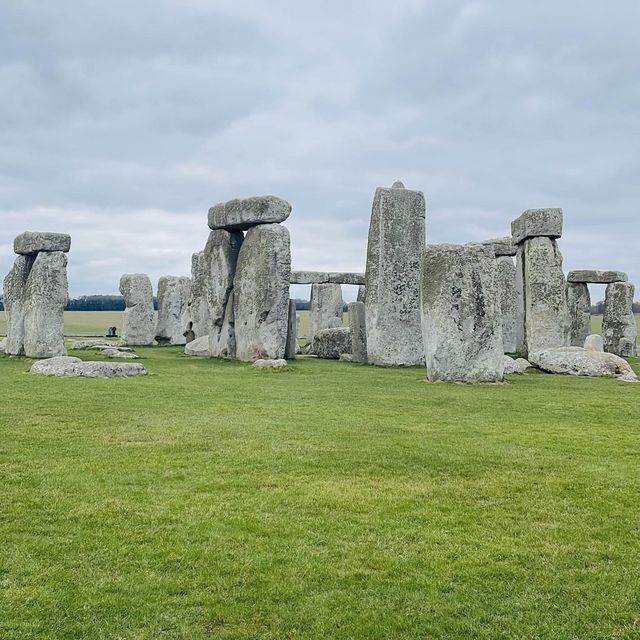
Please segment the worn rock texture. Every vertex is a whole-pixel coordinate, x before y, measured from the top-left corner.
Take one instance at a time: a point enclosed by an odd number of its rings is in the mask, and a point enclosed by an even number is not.
[[[210,357],[209,336],[201,336],[186,344],[185,349],[185,355],[191,356]]]
[[[605,352],[616,354],[623,357],[634,357],[637,353],[637,327],[633,311],[633,305],[635,286],[627,282],[618,282],[607,285],[605,299],[605,309],[602,328]]]
[[[517,330],[516,326],[517,322],[517,304],[516,279],[516,268],[511,257],[507,256],[500,256],[496,258],[496,284],[498,292],[500,318],[502,330],[503,346],[505,353],[514,353],[517,349]]]
[[[240,250],[234,282],[234,305],[236,349],[236,359],[244,361],[254,361],[258,359],[280,359],[284,357],[287,339],[289,303],[290,269],[291,261],[289,232],[284,226],[277,224],[264,224],[252,228],[248,231]]]
[[[428,245],[424,252],[421,275],[422,322],[428,379],[432,381],[452,381],[473,383],[502,381],[504,372],[504,356],[498,294],[496,280],[497,265],[494,252],[490,248],[479,245],[473,246],[444,245]]]
[[[604,343],[602,335],[592,334],[587,336],[584,343],[584,348],[589,351],[604,352]]]
[[[5,309],[7,340],[5,347],[6,353],[10,355],[22,355],[24,351],[25,327],[24,328],[25,296],[27,279],[34,260],[31,256],[19,255],[15,260],[12,268],[4,279],[4,294],[3,301]]]
[[[358,302],[362,302],[364,303],[366,299],[366,286],[362,285],[358,287],[357,300]]]
[[[204,253],[209,275],[207,293],[208,300],[210,353],[212,357],[232,359],[236,356],[235,322],[234,315],[234,282],[240,250],[244,239],[242,232],[230,232],[223,230],[216,230],[211,232]]]
[[[327,359],[339,359],[342,354],[347,354],[351,352],[351,334],[350,329],[344,327],[319,330],[314,336],[312,346],[313,352],[318,358]]]
[[[351,335],[351,361],[356,362],[367,362],[367,342],[366,329],[365,306],[364,302],[353,302],[348,304],[349,322],[349,327]]]
[[[536,354],[535,366],[543,370],[551,373],[581,376],[591,376],[595,377],[606,376],[623,377],[628,380],[637,378],[630,365],[622,358],[614,354],[587,350],[580,347],[562,347],[543,350]]]
[[[252,367],[258,369],[280,369],[286,367],[288,363],[285,359],[259,359],[254,361]]]
[[[570,345],[582,347],[591,331],[591,301],[588,286],[584,284],[569,283],[567,286],[567,304],[569,317],[570,331]]]
[[[490,247],[495,253],[496,257],[507,256],[515,256],[517,253],[517,245],[511,236],[505,236],[505,237],[489,239],[479,242],[472,242],[467,244],[472,245],[479,244]]]
[[[148,275],[136,273],[137,274],[123,274],[120,280],[119,289],[124,299],[126,307],[123,316],[122,340],[124,345],[139,346],[144,346],[153,344],[155,331],[154,322],[154,308],[152,284]]]
[[[570,272],[567,277],[567,282],[574,283],[607,284],[617,282],[628,282],[628,277],[626,273],[620,271],[604,270],[575,270]]]
[[[211,229],[225,229],[229,231],[242,231],[261,224],[280,223],[287,219],[291,212],[291,205],[286,200],[270,195],[231,200],[227,202],[217,204],[210,208],[208,214],[208,224]]]
[[[71,235],[49,232],[35,232],[27,231],[15,238],[14,243],[14,253],[26,255],[33,254],[43,251],[47,251],[51,252],[58,251],[66,253],[70,251],[71,239]]]
[[[426,207],[423,193],[406,189],[398,181],[392,188],[377,188],[374,198],[368,240],[366,275],[366,316],[368,361],[373,364],[385,366],[424,364],[420,318],[420,265],[425,244],[425,223]]]
[[[159,279],[157,296],[158,304],[158,311],[155,338],[159,345],[183,345],[187,343],[184,334],[186,329],[187,319],[187,309],[190,287],[190,278],[174,276],[163,276]]]
[[[204,336],[208,336],[210,329],[210,318],[209,313],[208,290],[210,275],[210,266],[208,262],[209,255],[204,251],[192,254],[191,279],[187,312],[187,323],[192,322],[192,329],[196,338]]]
[[[524,211],[521,216],[511,223],[512,238],[514,243],[519,244],[528,238],[541,237],[556,239],[562,236],[563,222],[563,216],[562,209],[558,208],[545,208],[541,209],[529,209]]]
[[[65,354],[63,327],[63,314],[68,301],[67,258],[64,252],[39,252],[29,272],[24,293],[24,353],[29,358],[48,358]]]
[[[514,359],[506,355],[504,357],[504,375],[515,374],[521,374],[525,373],[527,369],[531,367],[531,364],[527,360],[522,358]]]
[[[298,351],[298,333],[297,310],[295,301],[290,299],[289,301],[288,316],[287,341],[284,358],[287,360],[295,358]]]
[[[31,366],[30,373],[49,376],[66,377],[84,377],[97,378],[130,377],[144,375],[148,372],[142,364],[132,363],[89,361],[83,361],[79,358],[64,356],[58,356],[36,362]]]
[[[292,271],[291,276],[291,284],[329,284],[364,285],[365,279],[365,275],[360,273],[346,272],[332,272],[310,271]]]
[[[340,284],[315,284],[311,286],[311,292],[309,310],[309,329],[308,342],[313,343],[313,337],[318,331],[329,328],[343,327],[343,310],[344,302],[342,296],[342,290]]]

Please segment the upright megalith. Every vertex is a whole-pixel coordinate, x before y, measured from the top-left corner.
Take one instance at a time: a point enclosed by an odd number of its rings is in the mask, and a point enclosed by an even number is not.
[[[204,259],[208,274],[207,292],[209,323],[208,329],[211,357],[234,359],[236,354],[236,346],[234,320],[234,300],[233,291],[239,253],[244,239],[242,232],[231,232],[220,229],[211,232],[204,251]]]
[[[357,300],[358,302],[362,302],[364,303],[366,299],[366,286],[361,284],[358,288],[357,296]]]
[[[353,302],[348,304],[349,322],[349,326],[351,338],[351,353],[353,362],[367,362],[367,342],[366,329],[365,306],[364,302]]]
[[[31,256],[19,255],[16,259],[12,268],[4,279],[4,295],[3,299],[6,319],[7,337],[5,348],[6,353],[12,355],[22,355],[24,351],[24,339],[25,335],[24,318],[25,292],[28,276],[34,260]]]
[[[187,309],[187,321],[191,323],[191,328],[196,338],[200,338],[209,334],[209,310],[208,301],[209,267],[205,251],[192,254],[191,279]]]
[[[589,290],[586,283],[575,283],[571,282],[567,284],[567,303],[569,316],[570,330],[570,346],[583,347],[587,338],[591,333],[591,302]]]
[[[287,360],[295,358],[298,350],[298,333],[297,310],[295,300],[289,299],[288,320],[287,339],[284,358]]]
[[[428,380],[432,381],[483,382],[496,382],[503,380],[504,366],[502,335],[496,278],[497,266],[495,255],[491,249],[483,246],[431,245],[424,250],[421,273],[421,290],[422,324]]]
[[[500,319],[502,328],[503,346],[505,353],[514,353],[517,349],[517,303],[516,280],[516,269],[512,258],[507,255],[496,257],[496,283],[498,294]]]
[[[405,365],[418,365],[424,362],[420,317],[420,264],[425,242],[425,223],[426,207],[423,192],[407,190],[399,180],[390,188],[378,188],[375,193],[369,230],[366,272],[366,314],[368,362],[384,366]]]
[[[152,345],[154,338],[154,308],[152,284],[148,275],[138,273],[134,274],[123,274],[120,280],[119,289],[124,299],[126,308],[123,314],[123,341],[125,345],[136,346],[143,346]]]
[[[311,287],[311,293],[309,309],[309,329],[308,342],[312,344],[314,335],[321,330],[331,328],[342,327],[343,323],[343,310],[344,304],[342,293],[341,285],[337,284],[313,284]]]
[[[185,345],[186,341],[184,334],[186,327],[186,316],[190,285],[189,277],[163,276],[159,279],[157,296],[158,302],[158,312],[155,336],[156,341],[161,345]]]
[[[615,282],[607,285],[605,297],[605,310],[603,320],[604,351],[623,357],[634,357],[637,353],[637,327],[633,313],[634,285],[628,282]]]
[[[212,230],[223,229],[230,231],[244,231],[261,224],[281,223],[289,217],[291,210],[291,205],[286,200],[270,195],[230,200],[226,202],[217,204],[210,208],[208,214],[208,225]]]
[[[244,361],[254,361],[258,359],[283,359],[287,340],[291,262],[289,231],[284,226],[277,224],[260,224],[249,229],[240,249],[234,283],[234,302],[233,306],[236,348],[236,359]]]
[[[517,335],[517,349],[535,363],[535,353],[545,349],[568,346],[569,342],[569,324],[566,283],[562,268],[562,257],[555,240],[562,235],[562,210],[557,208],[548,209],[528,209],[512,223],[512,236],[518,247],[516,271],[516,284],[518,304]]]
[[[66,355],[64,344],[63,321],[64,310],[68,302],[67,257],[62,251],[41,251],[37,255],[30,270],[25,287],[24,300],[24,354],[31,358],[47,358]]]

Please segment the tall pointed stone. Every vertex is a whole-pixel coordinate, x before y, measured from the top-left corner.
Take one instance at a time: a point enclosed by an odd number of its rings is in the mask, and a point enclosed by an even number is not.
[[[122,333],[124,344],[132,346],[147,346],[152,344],[154,339],[154,309],[152,283],[148,275],[144,274],[123,274],[120,280],[119,289],[124,299],[126,307],[123,316],[123,324]]]
[[[368,240],[366,279],[366,314],[368,362],[384,366],[405,365],[418,365],[424,362],[420,316],[420,264],[425,244],[425,223],[426,207],[423,193],[406,189],[399,180],[390,188],[377,188],[374,198]]]
[[[637,327],[633,311],[633,305],[635,286],[627,282],[617,282],[607,285],[605,299],[605,310],[603,322],[604,351],[623,357],[633,357],[637,355]]]
[[[569,283],[567,286],[567,303],[569,316],[570,330],[570,345],[581,347],[584,345],[587,338],[591,333],[591,302],[589,290],[586,283]]]

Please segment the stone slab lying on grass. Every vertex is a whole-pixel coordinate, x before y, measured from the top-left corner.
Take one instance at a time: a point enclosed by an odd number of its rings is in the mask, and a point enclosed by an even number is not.
[[[136,359],[140,357],[138,355],[129,351],[123,351],[119,349],[114,347],[114,348],[101,349],[102,355],[110,358],[125,359]]]
[[[37,253],[41,251],[58,251],[66,253],[70,251],[71,241],[71,236],[67,234],[48,232],[35,232],[27,231],[16,237],[14,241],[14,252],[17,254],[27,255]]]
[[[562,208],[543,208],[541,209],[530,209],[526,210],[516,219],[511,224],[512,237],[514,243],[519,244],[528,238],[537,237],[544,237],[556,239],[562,236],[563,220]]]
[[[269,368],[281,368],[286,367],[288,363],[285,359],[258,359],[253,363],[252,367],[260,369]]]
[[[527,369],[531,367],[529,361],[523,358],[514,359],[510,357],[505,355],[504,358],[504,371],[505,375],[512,374],[523,374]]]
[[[568,283],[603,284],[608,284],[616,282],[628,282],[628,277],[626,273],[620,271],[606,270],[575,270],[568,273],[567,280]]]
[[[85,340],[78,340],[73,342],[71,348],[74,350],[96,349],[105,348],[114,348],[119,347],[119,343],[111,343],[104,340],[96,339],[87,339]]]
[[[98,378],[129,377],[145,375],[147,372],[143,364],[131,363],[84,361],[78,358],[66,356],[58,356],[35,362],[31,368],[29,373],[41,375],[61,377],[83,377]]]
[[[316,333],[313,339],[312,351],[318,358],[329,359],[340,359],[342,354],[346,354],[351,352],[351,331],[347,328],[342,327],[340,328],[331,328],[322,330]]]
[[[186,344],[185,349],[185,355],[192,356],[206,357],[210,357],[211,352],[209,342],[209,337],[207,334],[206,336],[202,336]]]
[[[223,229],[230,231],[243,231],[260,224],[281,223],[289,217],[292,207],[286,200],[270,195],[231,200],[223,203],[219,203],[210,208],[208,212],[208,225],[212,230]]]
[[[637,377],[630,365],[622,358],[614,354],[592,351],[579,347],[561,347],[543,350],[535,354],[531,360],[535,366],[550,373],[596,377],[614,377],[626,380],[637,380]]]

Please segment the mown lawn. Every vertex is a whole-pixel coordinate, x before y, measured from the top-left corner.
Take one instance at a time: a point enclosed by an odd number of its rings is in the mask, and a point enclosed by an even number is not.
[[[28,375],[29,360],[0,357],[0,639],[80,638],[96,639],[457,638],[639,638],[640,628],[640,385],[530,373],[499,386],[426,385],[422,369],[380,369],[364,365],[301,359],[282,372],[257,371],[244,364],[185,358],[178,348],[138,349],[152,375],[130,380],[47,379]]]

